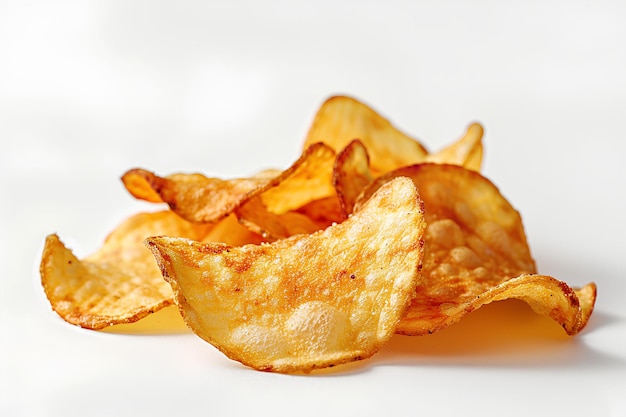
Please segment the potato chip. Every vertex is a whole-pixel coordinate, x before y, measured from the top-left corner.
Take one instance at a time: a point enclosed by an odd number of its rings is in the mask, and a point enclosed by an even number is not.
[[[369,156],[366,148],[360,140],[353,140],[339,153],[336,159],[333,170],[333,181],[336,191],[344,219],[352,212],[359,195],[374,179],[369,164]]]
[[[265,174],[249,178],[240,178],[227,180],[216,178],[210,178],[198,173],[190,174],[174,174],[167,177],[161,177],[149,171],[141,169],[131,169],[123,175],[122,180],[128,191],[136,198],[152,202],[165,202],[170,206],[171,210],[190,222],[199,223],[209,223],[218,221],[226,217],[244,202],[263,189],[269,186],[274,181],[274,177]]]
[[[224,179],[210,178],[198,173],[190,174],[174,174],[163,178],[151,172],[141,169],[131,169],[123,175],[122,180],[128,191],[136,198],[154,202],[166,202],[172,210],[190,222],[201,223],[209,223],[218,221],[232,213],[253,198],[260,195],[266,210],[276,214],[282,214],[305,205],[315,200],[335,195],[332,183],[332,168],[335,158],[335,152],[326,145],[319,143],[308,147],[296,162],[285,171],[267,170],[249,178]]]
[[[479,123],[472,123],[468,127],[464,136],[457,141],[437,152],[427,155],[424,162],[430,162],[444,164],[450,164],[461,165],[469,169],[476,171],[480,171],[483,151],[482,140],[484,129]]]
[[[413,183],[404,177],[385,184],[349,220],[310,235],[301,235],[262,245],[248,245],[237,248],[222,244],[204,244],[185,239],[154,237],[146,241],[156,257],[165,278],[172,285],[177,303],[186,322],[193,331],[233,359],[260,370],[280,372],[303,372],[366,358],[378,351],[392,335],[412,296],[418,280],[424,225],[421,204]]]
[[[202,240],[204,242],[220,242],[235,246],[239,246],[252,243],[255,244],[259,244],[267,241],[261,235],[261,233],[254,233],[248,228],[241,225],[235,214],[231,214],[214,225]]]
[[[281,214],[275,214],[268,211],[260,197],[258,196],[253,198],[234,212],[238,218],[240,223],[252,232],[261,236],[266,240],[271,241],[288,237],[299,234],[308,234],[321,229],[323,225],[317,223],[306,215],[293,211]]]
[[[91,329],[100,329],[114,324],[134,322],[172,303],[172,294],[170,286],[164,282],[149,250],[145,248],[143,241],[146,237],[157,234],[167,234],[173,236],[182,236],[195,239],[202,239],[211,228],[206,225],[192,225],[170,211],[164,211],[153,213],[143,213],[133,216],[124,222],[108,236],[102,247],[98,251],[82,260],[77,259],[70,249],[66,248],[57,235],[53,234],[47,237],[40,266],[42,285],[53,309],[67,322]]]
[[[380,174],[407,165],[423,162],[428,152],[421,143],[398,130],[391,123],[369,107],[353,98],[342,96],[332,97],[322,104],[313,121],[304,143],[304,149],[315,143],[323,142],[338,152],[342,151],[353,139],[359,139],[367,149],[370,155],[372,170]]]
[[[366,199],[379,187],[391,179],[401,176],[410,177],[418,188],[425,207],[426,228],[422,279],[407,314],[399,325],[398,332],[403,334],[418,335],[437,331],[457,321],[466,313],[487,302],[504,297],[524,298],[536,311],[551,311],[555,308],[562,312],[551,316],[566,328],[567,333],[579,331],[584,324],[574,324],[585,314],[580,311],[573,291],[563,283],[556,284],[548,278],[538,278],[534,275],[536,268],[528,246],[520,215],[500,193],[494,184],[478,173],[455,165],[422,164],[402,168],[375,180],[360,198]],[[521,277],[509,284],[505,283],[516,277]],[[552,294],[552,299],[543,294]],[[570,303],[562,302],[563,298]]]
[[[308,147],[300,158],[287,170],[277,177],[274,186],[267,187],[259,193],[264,205],[270,213],[280,215],[304,206],[313,201],[335,195],[332,179],[333,166],[336,155],[332,149],[323,143],[316,143]]]

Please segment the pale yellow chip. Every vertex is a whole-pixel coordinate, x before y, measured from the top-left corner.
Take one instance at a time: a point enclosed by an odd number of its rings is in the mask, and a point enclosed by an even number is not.
[[[342,151],[353,139],[359,139],[366,147],[370,155],[372,170],[380,174],[407,165],[423,162],[428,152],[421,143],[398,130],[386,119],[365,104],[352,98],[343,96],[334,96],[323,103],[315,116],[304,143],[304,149],[315,143],[323,142],[338,152]]]
[[[193,331],[233,359],[260,370],[283,372],[304,372],[369,357],[379,350],[391,337],[413,294],[418,281],[424,225],[421,204],[413,183],[409,179],[401,178],[382,186],[361,209],[346,221],[310,235],[301,235],[262,245],[248,245],[237,248],[221,244],[204,244],[185,239],[155,237],[147,239],[166,280],[172,285],[177,303],[186,322]]]
[[[172,294],[170,286],[164,282],[157,266],[150,252],[143,243],[146,237],[157,234],[165,234],[196,239],[202,239],[211,228],[206,225],[192,225],[169,211],[152,213],[143,213],[133,216],[124,222],[108,236],[102,247],[98,251],[82,260],[78,259],[60,240],[56,234],[49,235],[46,240],[40,266],[42,285],[53,309],[67,322],[91,329],[100,329],[114,324],[134,322],[172,303]]]
[[[420,164],[399,169],[375,180],[360,197],[365,199],[379,187],[395,177],[409,177],[414,181],[424,202],[426,220],[428,225],[426,229],[422,279],[410,307],[398,328],[399,333],[411,335],[427,334],[440,330],[460,320],[464,315],[486,303],[506,298],[519,298],[529,303],[534,310],[548,314],[562,325],[570,335],[583,328],[589,315],[584,310],[592,311],[594,296],[590,307],[581,307],[575,292],[565,284],[550,277],[533,275],[536,271],[535,263],[530,253],[520,215],[502,195],[494,184],[478,173],[456,165]]]

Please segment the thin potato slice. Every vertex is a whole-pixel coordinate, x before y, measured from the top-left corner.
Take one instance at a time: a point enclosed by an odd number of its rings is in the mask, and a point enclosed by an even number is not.
[[[505,281],[476,294],[469,301],[453,302],[446,300],[449,304],[445,308],[441,307],[441,299],[427,300],[421,295],[412,304],[398,329],[397,333],[409,335],[420,335],[441,330],[459,321],[467,314],[489,303],[513,298],[523,300],[537,313],[550,316],[554,321],[561,325],[568,335],[574,335],[584,328],[593,310],[596,296],[596,285],[591,283],[578,290],[571,289],[567,284],[552,277],[544,275],[524,274]]]
[[[482,139],[484,132],[482,125],[478,123],[471,123],[468,127],[464,136],[457,141],[437,152],[426,156],[425,162],[430,162],[444,164],[450,164],[461,165],[469,169],[476,171],[480,171],[482,160],[483,148],[482,143]]]
[[[366,148],[360,140],[352,140],[338,155],[335,162],[333,170],[333,181],[344,219],[351,214],[360,193],[372,182],[374,178],[370,169],[369,160],[369,156]]]
[[[313,201],[335,195],[335,190],[332,183],[332,171],[336,153],[329,147],[321,143],[316,143],[308,147],[301,158],[288,170],[277,179],[275,186],[266,188],[260,193],[260,197],[268,211],[276,215],[280,215],[304,206]]]
[[[301,235],[264,245],[248,245],[238,248],[222,244],[204,244],[184,239],[157,237],[147,239],[165,278],[172,286],[176,301],[186,322],[193,331],[231,358],[259,370],[282,372],[304,372],[369,357],[379,350],[392,335],[411,298],[418,283],[424,225],[421,204],[413,183],[404,177],[382,186],[360,210],[346,221],[310,235]]]
[[[285,171],[267,170],[249,178],[224,179],[210,178],[198,173],[192,174],[175,174],[165,177],[161,177],[151,172],[141,169],[131,169],[123,175],[122,180],[130,193],[137,198],[153,202],[166,202],[172,210],[188,221],[196,223],[210,223],[218,221],[229,215],[255,197],[261,195],[266,209],[275,214],[282,214],[305,205],[317,199],[333,196],[335,192],[332,183],[332,167],[336,153],[326,145],[319,143],[308,147],[296,162]]]
[[[266,240],[271,241],[288,237],[299,234],[307,234],[312,233],[323,228],[323,225],[317,223],[306,215],[293,211],[282,214],[275,214],[268,211],[258,195],[250,200],[240,208],[236,210],[235,214],[239,218],[239,222],[249,230],[261,236]]]
[[[365,146],[370,154],[372,170],[378,173],[383,173],[407,165],[423,162],[428,152],[421,143],[398,130],[388,121],[368,106],[352,98],[343,96],[334,96],[325,101],[316,114],[304,143],[304,149],[315,143],[323,142],[338,152],[345,148],[352,140],[359,139]]]
[[[582,329],[591,313],[595,299],[595,285],[587,286],[586,300],[581,306],[575,292],[565,284],[550,277],[534,275],[536,267],[530,253],[520,215],[502,195],[494,184],[478,173],[456,165],[422,164],[407,167],[394,171],[374,181],[361,197],[365,199],[384,183],[399,176],[411,177],[418,189],[424,202],[427,224],[421,284],[417,288],[416,295],[398,328],[398,333],[413,335],[427,334],[440,330],[457,321],[464,315],[486,303],[507,298],[519,298],[529,303],[534,310],[549,315],[563,326],[568,334],[573,334]]]
[[[151,202],[165,202],[170,206],[171,210],[190,222],[199,223],[210,223],[218,221],[226,217],[249,198],[272,184],[274,177],[267,175],[261,175],[257,177],[232,179],[228,180],[216,178],[210,178],[198,173],[190,174],[175,174],[165,177],[161,177],[149,171],[142,169],[131,169],[123,175],[122,180],[127,189],[134,197]]]
[[[192,225],[169,211],[152,213],[143,213],[133,216],[124,222],[108,236],[102,247],[98,251],[80,261],[62,242],[57,235],[53,234],[47,237],[40,266],[41,279],[44,290],[54,310],[67,322],[91,329],[100,329],[114,324],[135,322],[153,312],[173,303],[171,288],[163,279],[150,251],[145,248],[143,241],[146,237],[157,234],[165,234],[196,239],[202,239],[211,228],[206,225]]]

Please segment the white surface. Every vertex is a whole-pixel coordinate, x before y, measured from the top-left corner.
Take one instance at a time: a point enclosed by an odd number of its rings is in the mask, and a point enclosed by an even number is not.
[[[245,415],[458,415],[503,414],[513,415],[626,416],[625,197],[626,34],[624,2],[595,1],[467,2],[362,2],[318,1],[305,5],[282,2],[88,2],[0,1],[0,266],[0,416]],[[286,167],[296,159],[313,114],[326,97],[343,92],[362,99],[433,150],[454,141],[474,119],[486,127],[484,172],[521,212],[539,270],[576,285],[595,280],[599,289],[598,305],[587,329],[574,339],[563,337],[559,328],[515,304],[487,307],[441,334],[420,338],[394,337],[391,344],[371,360],[313,376],[287,376],[255,372],[234,363],[186,330],[161,335],[113,334],[83,330],[64,323],[51,311],[40,286],[37,268],[45,235],[56,231],[80,257],[94,251],[114,226],[128,215],[148,208],[129,197],[118,179],[130,167],[143,167],[162,174],[192,170],[225,177],[249,174],[265,167]]]

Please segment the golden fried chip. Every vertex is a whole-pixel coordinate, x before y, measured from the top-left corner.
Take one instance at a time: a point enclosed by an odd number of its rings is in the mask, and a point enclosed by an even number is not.
[[[352,140],[338,155],[335,162],[333,170],[333,184],[335,188],[342,212],[343,218],[347,218],[347,216],[353,212],[353,209],[359,195],[374,179],[369,166],[369,156],[367,150],[361,141],[357,140]]]
[[[202,240],[204,242],[220,242],[234,246],[241,246],[245,244],[259,244],[267,240],[261,236],[261,233],[255,233],[248,228],[241,225],[235,214],[231,214],[215,224],[208,233]]]
[[[555,284],[551,279],[535,277],[536,268],[528,247],[521,217],[493,184],[479,173],[454,165],[421,164],[402,168],[377,179],[363,194],[364,199],[382,185],[391,179],[400,176],[410,177],[416,185],[424,202],[427,224],[422,275],[422,281],[407,313],[398,328],[399,333],[413,335],[432,333],[457,321],[465,314],[486,302],[511,297],[520,298],[529,303],[536,311],[547,312],[571,334],[581,329],[589,316],[581,311],[573,291],[563,283]],[[506,283],[519,275],[511,284]]]
[[[152,213],[144,213],[133,216],[124,222],[108,236],[102,247],[98,251],[82,260],[77,259],[71,250],[67,249],[55,234],[47,236],[40,266],[41,279],[44,290],[54,310],[65,320],[85,328],[100,329],[114,324],[134,322],[172,303],[172,294],[170,286],[163,281],[161,274],[149,250],[145,248],[143,241],[146,237],[157,234],[165,234],[202,240],[211,227],[206,225],[192,225],[169,211]]]
[[[346,221],[310,235],[301,235],[264,245],[248,245],[237,248],[222,244],[204,244],[184,239],[157,237],[147,239],[166,280],[172,285],[177,303],[186,322],[194,332],[233,359],[260,370],[283,372],[304,372],[369,357],[379,350],[393,334],[417,284],[424,226],[421,204],[413,183],[404,177],[386,184],[359,211]]]
[[[322,229],[326,228],[334,223],[338,223],[346,219],[341,208],[339,200],[335,192],[335,194],[329,197],[319,199],[311,202],[295,210],[295,212],[305,215],[312,221]]]
[[[252,232],[261,236],[266,240],[271,241],[288,237],[299,234],[308,234],[324,228],[306,215],[293,211],[281,214],[275,214],[268,211],[259,196],[253,198],[234,212],[238,218],[240,223]]]
[[[300,208],[313,201],[335,195],[335,190],[332,182],[333,166],[336,156],[334,150],[322,143],[314,143],[306,149],[301,157],[287,170],[278,177],[273,186],[265,188],[259,193],[264,205],[270,213],[280,215],[292,210]]]
[[[190,222],[199,223],[211,223],[222,219],[231,213],[245,201],[274,182],[274,176],[264,174],[249,178],[242,178],[226,180],[217,178],[210,178],[198,173],[192,174],[174,174],[167,177],[161,177],[151,172],[141,169],[132,169],[125,173],[122,178],[123,183],[134,197],[152,202],[165,202],[170,206],[171,210]]]
[[[479,123],[472,123],[468,127],[464,136],[457,141],[446,147],[438,152],[427,155],[424,162],[430,162],[444,164],[450,164],[461,165],[467,168],[475,171],[479,171],[482,163],[482,155],[483,151],[482,140],[484,129]]]
[[[427,154],[426,150],[419,142],[396,129],[391,123],[369,107],[353,98],[342,96],[332,97],[322,104],[315,117],[304,142],[304,149],[315,143],[323,142],[338,152],[345,148],[352,140],[359,139],[365,146],[370,154],[372,170],[378,173],[383,173],[407,165],[423,162]]]
[[[192,174],[174,174],[163,178],[151,172],[141,169],[131,169],[123,175],[122,180],[128,191],[136,198],[154,202],[166,202],[172,210],[188,221],[198,223],[209,223],[218,221],[232,213],[254,197],[261,195],[266,209],[275,214],[282,214],[305,205],[317,199],[329,197],[335,193],[332,183],[332,168],[335,158],[335,151],[320,142],[307,148],[296,162],[285,171],[267,170],[249,178],[224,179],[210,178],[198,173]]]

